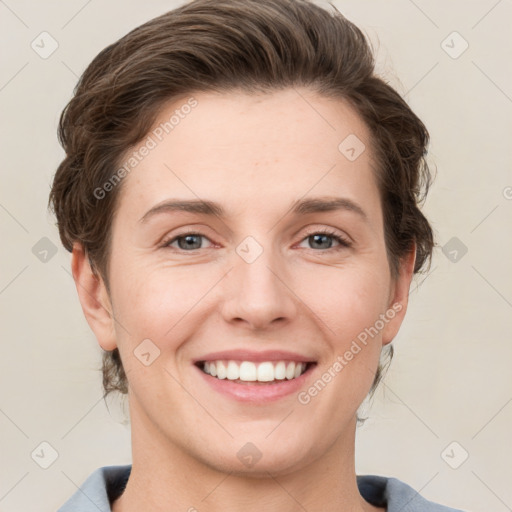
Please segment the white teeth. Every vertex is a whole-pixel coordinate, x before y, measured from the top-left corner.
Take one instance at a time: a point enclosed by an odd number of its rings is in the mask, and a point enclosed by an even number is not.
[[[218,380],[219,379],[225,379],[227,375],[226,368],[222,361],[219,361],[215,363],[214,362],[210,363],[210,370],[209,374],[213,376],[213,374],[211,371],[212,366],[216,366],[216,371]]]
[[[281,380],[285,379],[286,375],[286,367],[285,362],[281,361],[276,364],[276,365],[274,369],[274,378],[277,380]]]
[[[294,378],[295,370],[295,363],[293,362],[289,362],[286,368],[286,372],[285,373],[286,379],[290,380],[290,379]]]
[[[258,379],[259,373],[256,368],[256,366],[253,362],[245,361],[240,364],[239,370],[240,376],[240,380],[247,381],[255,381]]]
[[[265,382],[274,381],[274,365],[270,362],[264,362],[258,365],[257,374],[258,381]]]
[[[229,361],[209,361],[204,363],[203,367],[203,371],[208,374],[219,379],[237,380],[246,381],[271,382],[275,380],[290,380],[299,377],[306,370],[306,363],[292,362],[287,363],[283,361],[273,362],[268,361],[259,363],[260,364],[249,361],[243,361],[239,363],[230,359]]]
[[[230,380],[235,380],[239,379],[240,375],[239,366],[236,362],[232,361],[228,361],[227,372],[227,379]]]

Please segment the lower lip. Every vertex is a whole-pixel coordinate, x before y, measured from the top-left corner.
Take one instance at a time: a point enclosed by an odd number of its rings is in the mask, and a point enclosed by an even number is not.
[[[261,403],[275,401],[298,392],[310,375],[316,365],[311,365],[303,374],[296,378],[289,380],[279,380],[268,383],[238,382],[226,379],[219,379],[204,372],[196,366],[195,367],[207,384],[211,386],[216,391],[233,399],[244,402],[259,402]]]

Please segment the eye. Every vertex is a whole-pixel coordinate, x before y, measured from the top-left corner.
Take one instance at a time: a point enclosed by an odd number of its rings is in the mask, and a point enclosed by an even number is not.
[[[308,240],[313,246],[316,245],[316,248],[324,249],[329,250],[329,249],[338,250],[345,248],[351,247],[352,244],[345,238],[340,235],[336,232],[328,230],[319,230],[311,233],[306,236],[303,240]],[[332,242],[329,242],[329,239],[334,239],[338,244],[338,246],[333,248],[332,246]]]
[[[307,235],[302,241],[308,240],[313,244],[312,248],[316,248],[328,250],[340,250],[343,248],[351,247],[352,243],[341,235],[334,231],[326,230],[316,230]],[[161,243],[162,248],[173,247],[178,250],[188,252],[196,250],[203,249],[201,239],[209,240],[206,236],[200,233],[192,232],[180,234]],[[328,239],[332,239],[337,242],[338,246],[332,246],[332,242]],[[177,247],[172,245],[177,243]]]
[[[185,251],[196,250],[203,248],[201,242],[201,238],[208,239],[207,237],[199,233],[184,233],[166,241],[162,242],[162,247],[171,247],[175,242],[179,243],[177,248]]]

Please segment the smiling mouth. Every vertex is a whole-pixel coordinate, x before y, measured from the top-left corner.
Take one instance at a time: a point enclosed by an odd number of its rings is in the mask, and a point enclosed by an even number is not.
[[[280,382],[292,380],[298,378],[316,364],[315,362],[281,361],[265,361],[257,363],[250,361],[220,360],[214,361],[199,361],[195,364],[206,374],[220,380],[224,379],[240,383],[264,384]]]

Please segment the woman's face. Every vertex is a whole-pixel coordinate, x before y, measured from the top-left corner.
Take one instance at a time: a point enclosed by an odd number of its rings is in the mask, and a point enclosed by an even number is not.
[[[350,437],[357,410],[372,385],[382,347],[396,335],[405,312],[414,253],[399,280],[391,280],[385,245],[381,205],[374,175],[369,132],[356,113],[343,101],[323,98],[306,89],[291,89],[263,95],[197,93],[187,105],[188,96],[162,110],[153,130],[128,156],[138,159],[124,180],[113,224],[110,266],[111,306],[116,321],[110,328],[92,325],[103,349],[119,348],[129,383],[133,438],[177,451],[211,467],[234,472],[292,471],[313,461]]]

